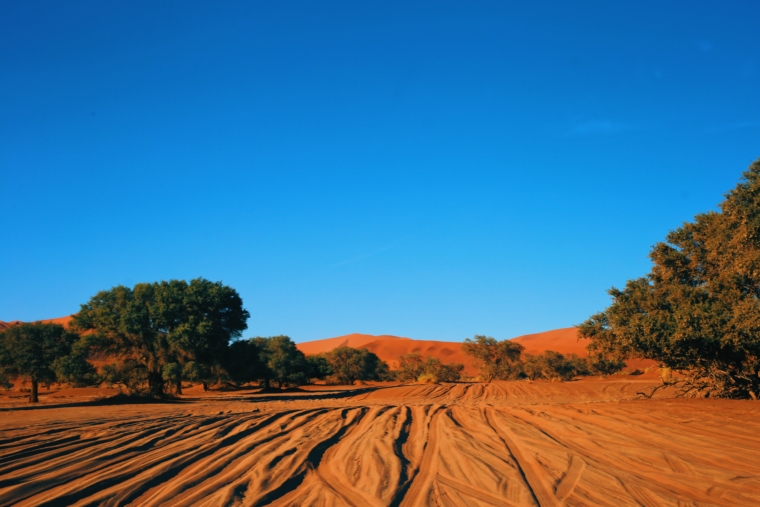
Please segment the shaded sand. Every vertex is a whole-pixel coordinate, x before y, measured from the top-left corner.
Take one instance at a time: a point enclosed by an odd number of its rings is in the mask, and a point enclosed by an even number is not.
[[[566,383],[495,382],[491,384],[400,385],[353,388],[310,388],[279,394],[252,389],[169,403],[52,405],[26,410],[24,406],[0,402],[0,505],[107,505],[454,506],[748,506],[760,504],[760,403],[724,400],[676,400],[663,393],[655,400],[632,401],[636,391],[654,384],[636,377],[615,377]]]

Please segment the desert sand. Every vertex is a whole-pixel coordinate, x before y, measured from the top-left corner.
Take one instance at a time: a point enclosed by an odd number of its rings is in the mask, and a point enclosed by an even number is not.
[[[56,399],[43,394],[41,406],[33,408],[16,399],[0,399],[0,505],[136,505],[461,506],[679,506],[694,505],[745,506],[760,505],[760,404],[748,401],[671,399],[672,393],[659,392],[653,400],[635,400],[636,392],[657,382],[634,375],[562,383],[494,382],[490,384],[374,385],[347,388],[313,387],[278,394],[255,389],[187,395],[180,400],[146,404],[115,403],[70,391]]]
[[[100,388],[40,390],[40,405],[31,407],[21,391],[0,391],[0,505],[101,505],[486,506],[685,506],[689,505],[760,506],[760,404],[752,401],[675,399],[672,391],[658,391],[653,399],[642,399],[638,394],[660,384],[654,369],[643,375],[617,375],[558,383],[529,381],[419,385],[375,383],[359,386],[311,386],[283,391],[249,388],[204,392],[198,386],[185,388],[184,397],[149,403],[117,397],[118,389]],[[421,341],[387,336],[349,335],[319,342],[313,349],[319,353],[341,345],[364,346],[389,360],[409,351],[469,364],[458,343]],[[585,347],[571,328],[516,338],[530,354],[549,350],[585,355]]]

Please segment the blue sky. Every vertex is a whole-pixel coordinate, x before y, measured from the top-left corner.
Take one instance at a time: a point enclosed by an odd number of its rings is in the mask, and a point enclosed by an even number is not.
[[[0,320],[32,320],[72,314],[97,291],[121,284],[200,276],[236,287],[252,316],[245,336],[287,334],[300,341],[358,332],[450,341],[482,333],[502,338],[574,325],[609,304],[605,290],[649,271],[649,248],[694,214],[714,208],[760,151],[760,43],[758,2],[337,2],[49,2],[2,2],[0,16]]]

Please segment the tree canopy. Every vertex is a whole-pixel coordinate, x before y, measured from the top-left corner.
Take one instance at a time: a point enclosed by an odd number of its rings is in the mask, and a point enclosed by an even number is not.
[[[520,358],[524,347],[518,343],[508,340],[498,341],[491,337],[475,335],[473,339],[465,339],[461,350],[474,358],[474,363],[479,369],[483,378],[488,381],[495,380],[516,379],[520,372]]]
[[[250,339],[259,349],[260,359],[262,366],[258,376],[261,383],[267,387],[274,381],[280,388],[290,385],[299,385],[307,382],[310,367],[303,353],[297,348],[295,343],[287,336],[280,335],[272,337],[258,337]]]
[[[56,369],[66,378],[60,380],[69,380],[81,375],[86,375],[92,372],[92,368],[76,349],[73,356],[72,352],[79,339],[78,335],[68,331],[61,325],[49,323],[25,323],[9,328],[0,334],[0,368],[4,376],[11,377],[21,376],[29,378],[32,387],[29,402],[38,402],[38,383],[43,382],[53,382],[59,379]]]
[[[154,396],[164,392],[164,374],[171,372],[180,375],[184,368],[164,369],[170,362],[183,365],[191,361],[210,368],[222,356],[231,339],[239,336],[247,327],[248,311],[243,308],[241,298],[235,290],[220,283],[198,278],[189,282],[178,280],[136,284],[134,288],[119,286],[100,292],[91,298],[74,318],[73,325],[78,329],[95,331],[90,343],[99,350],[132,362],[145,369],[149,390]],[[176,378],[177,387],[181,390],[181,378]]]
[[[623,289],[612,288],[608,292],[612,297],[612,305],[578,326],[581,336],[591,338],[590,352],[610,358],[636,357],[657,360],[661,365],[684,372],[682,395],[755,398],[760,394],[760,159],[744,173],[738,185],[726,195],[718,210],[701,214],[667,235],[665,241],[656,244],[650,254],[653,265],[651,271],[643,277],[628,281]]]
[[[352,384],[358,380],[383,380],[388,376],[388,365],[375,354],[363,348],[354,348],[343,346],[335,349],[325,354],[324,356],[331,369],[331,375],[334,381],[341,384]]]

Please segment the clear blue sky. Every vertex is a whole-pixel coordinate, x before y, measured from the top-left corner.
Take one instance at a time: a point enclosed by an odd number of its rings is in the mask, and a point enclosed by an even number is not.
[[[696,213],[714,208],[760,151],[760,2],[279,2],[30,2],[0,3],[0,320],[33,320],[71,314],[99,290],[122,284],[200,276],[236,287],[252,316],[245,336],[287,334],[299,342],[354,332],[395,334],[422,339],[459,340],[477,333],[502,338],[574,325],[609,304],[605,290],[649,271],[649,247]]]

